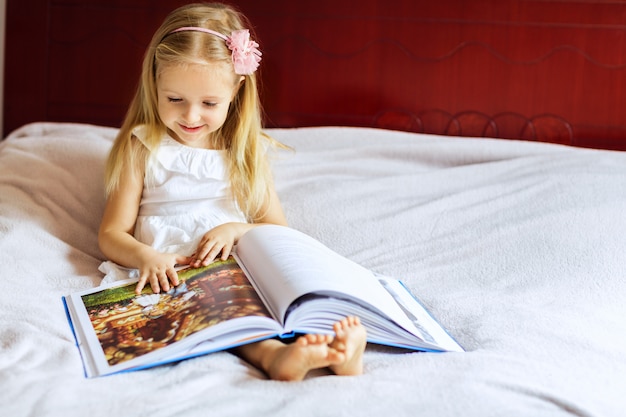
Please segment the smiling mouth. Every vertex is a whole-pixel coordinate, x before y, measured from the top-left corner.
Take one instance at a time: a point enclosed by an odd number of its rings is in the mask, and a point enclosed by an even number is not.
[[[189,133],[193,133],[197,132],[202,129],[203,126],[191,127],[180,124],[179,123],[180,128],[185,132]]]

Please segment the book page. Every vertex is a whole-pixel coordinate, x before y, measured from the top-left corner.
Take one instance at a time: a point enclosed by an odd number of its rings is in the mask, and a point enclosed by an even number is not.
[[[299,297],[312,293],[343,298],[347,297],[357,299],[382,312],[398,324],[413,333],[415,328],[411,321],[381,284],[372,272],[335,252],[311,237],[291,228],[272,225],[266,225],[252,229],[239,240],[237,247],[237,257],[256,283],[256,288],[274,311],[277,318],[283,321],[290,305]]]
[[[71,315],[81,340],[82,351],[87,353],[86,367],[89,376],[115,372],[119,370],[150,365],[163,359],[189,356],[205,346],[214,350],[227,347],[233,342],[235,336],[242,338],[256,338],[279,333],[280,327],[275,322],[235,260],[231,256],[228,260],[215,262],[206,267],[179,271],[181,284],[167,292],[155,294],[147,287],[139,296],[134,291],[136,280],[126,281],[73,294],[69,297]]]
[[[379,276],[379,280],[384,287],[394,298],[419,331],[424,341],[429,344],[450,351],[462,352],[464,350],[443,328],[400,281],[389,277]]]

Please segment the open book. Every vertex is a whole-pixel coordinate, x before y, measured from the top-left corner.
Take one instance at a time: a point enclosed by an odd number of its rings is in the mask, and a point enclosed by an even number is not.
[[[253,229],[240,238],[232,257],[225,261],[216,261],[207,267],[179,270],[180,285],[166,293],[154,294],[148,287],[139,295],[134,294],[135,280],[122,281],[72,294],[63,298],[88,377],[146,368],[176,361],[273,337],[289,338],[302,333],[333,333],[332,324],[349,315],[358,316],[367,331],[368,342],[422,351],[464,351],[398,280],[379,276],[338,254],[311,237],[288,227],[265,225]]]

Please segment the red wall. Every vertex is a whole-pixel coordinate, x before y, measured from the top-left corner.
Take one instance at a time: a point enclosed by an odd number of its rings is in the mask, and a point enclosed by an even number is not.
[[[243,0],[236,3],[246,13],[255,26],[264,54],[260,75],[263,81],[262,96],[269,126],[346,125],[384,127],[430,133],[529,139],[605,148],[626,149],[626,124],[622,116],[626,105],[626,5],[619,1],[509,0],[307,1],[275,0],[266,2]],[[144,47],[167,12],[186,1],[115,0],[8,0],[5,84],[5,133],[25,123],[41,120],[86,122],[118,126],[136,83]]]

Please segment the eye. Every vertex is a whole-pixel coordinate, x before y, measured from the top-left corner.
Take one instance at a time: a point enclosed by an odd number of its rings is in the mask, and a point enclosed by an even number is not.
[[[213,107],[217,106],[218,103],[212,102],[204,102],[203,104],[208,107]]]
[[[168,101],[172,103],[177,103],[182,101],[182,99],[173,97],[168,97]]]

